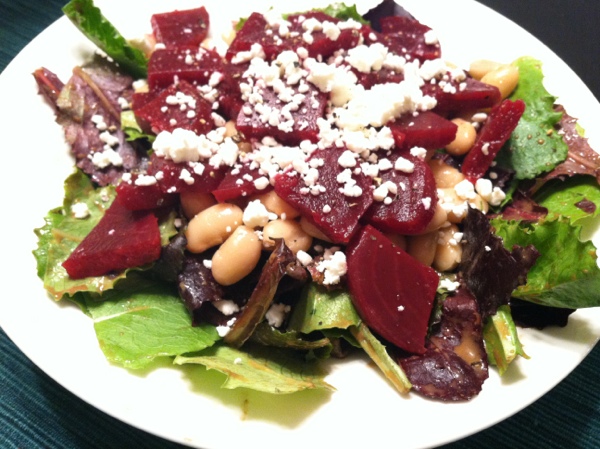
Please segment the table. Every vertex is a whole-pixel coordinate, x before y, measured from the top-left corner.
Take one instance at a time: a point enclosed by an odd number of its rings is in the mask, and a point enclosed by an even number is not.
[[[22,354],[1,329],[0,332],[0,448],[114,448],[133,447],[172,449],[183,447],[132,427],[113,418],[82,401],[51,379]],[[600,369],[600,345],[597,345],[580,366],[553,390],[535,403],[509,419],[475,435],[445,446],[444,449],[509,447],[514,448],[542,447],[547,448],[600,448],[600,386],[597,373]],[[541,0],[522,2],[499,0],[480,0],[485,4],[499,11],[530,31],[555,51],[582,77],[598,98],[600,97],[600,79],[595,72],[600,63],[600,52],[597,47],[600,37],[596,21],[600,16],[600,3],[595,0],[579,0],[573,3],[562,0]],[[62,0],[22,1],[0,0],[0,70],[4,69],[26,43],[61,15]]]

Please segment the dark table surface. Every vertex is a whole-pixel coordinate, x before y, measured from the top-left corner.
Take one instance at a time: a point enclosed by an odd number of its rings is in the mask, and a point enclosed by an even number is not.
[[[171,449],[183,447],[149,434],[116,420],[79,399],[52,380],[21,353],[1,329],[0,331],[0,448],[129,448],[133,447]],[[600,384],[598,376],[600,369],[600,344],[596,346],[581,365],[553,390],[530,406],[510,418],[475,435],[448,445],[444,449],[471,448],[600,448]],[[600,98],[600,77],[597,70],[600,65],[600,2],[596,0],[479,0],[525,28],[553,50],[577,73],[593,92],[596,98]],[[0,0],[0,72],[14,58],[24,45],[61,15],[62,0]]]

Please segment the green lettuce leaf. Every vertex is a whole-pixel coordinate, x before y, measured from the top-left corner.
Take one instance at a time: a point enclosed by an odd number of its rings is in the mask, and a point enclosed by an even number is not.
[[[116,283],[125,278],[129,272],[142,268],[133,268],[118,274],[80,279],[71,279],[62,264],[71,253],[100,220],[116,196],[115,188],[111,186],[95,188],[88,176],[78,169],[66,179],[64,185],[65,196],[62,207],[51,210],[45,218],[45,225],[34,230],[38,238],[38,246],[33,252],[37,262],[37,274],[43,281],[45,288],[55,300],[59,300],[65,295],[72,296],[79,292],[101,293],[114,287]],[[163,217],[160,217],[159,226],[162,244],[165,245],[173,235],[177,233],[175,226],[175,211]],[[73,212],[73,206],[79,203],[85,204],[89,213],[85,218],[77,218]]]
[[[99,8],[95,6],[93,0],[72,0],[63,7],[63,12],[70,21],[91,41],[115,61],[124,71],[137,78],[145,78],[147,75],[147,65],[148,61],[144,53],[140,50],[130,45],[117,29],[104,17]]]
[[[288,329],[308,334],[314,331],[321,331],[331,329],[346,329],[352,326],[358,325],[361,321],[352,303],[349,293],[344,290],[339,290],[329,291],[315,283],[310,283],[305,289],[300,299],[293,309],[289,324]]]
[[[571,224],[569,219],[562,216],[535,224],[493,219],[491,223],[497,233],[503,240],[504,246],[509,250],[515,245],[526,246],[532,244],[541,254],[528,274],[526,284],[518,287],[513,293],[514,297],[543,305],[576,309],[600,306],[600,271],[598,267],[596,249],[591,241],[580,241],[581,226]]]
[[[497,157],[499,165],[512,168],[517,179],[532,179],[551,170],[566,159],[569,148],[555,129],[563,114],[554,110],[555,97],[546,90],[543,84],[543,74],[540,61],[530,57],[522,57],[513,63],[519,68],[519,84],[509,98],[513,100],[522,99],[526,105],[525,111],[514,132]]]
[[[402,368],[388,353],[385,346],[374,336],[370,330],[363,322],[356,326],[352,326],[350,330],[360,345],[394,387],[401,393],[407,393],[412,389],[412,385],[406,374]]]
[[[333,17],[344,21],[352,19],[360,23],[365,24],[369,24],[369,22],[363,18],[357,10],[356,5],[348,5],[342,2],[338,2],[316,10],[323,12]]]
[[[101,292],[113,286],[120,279],[125,276],[107,276],[74,280],[70,278],[61,264],[70,254],[99,221],[114,199],[115,193],[114,187],[107,187],[95,189],[90,180],[83,172],[77,170],[66,179],[64,184],[65,196],[62,207],[51,210],[45,219],[45,226],[34,230],[38,238],[38,247],[33,252],[37,260],[38,276],[43,280],[45,289],[58,301],[65,295],[73,295],[80,291]],[[86,204],[89,215],[84,218],[76,218],[71,207],[78,203]]]
[[[511,362],[515,360],[517,356],[521,356],[525,358],[530,358],[524,351],[521,343],[519,339],[517,329],[512,317],[511,311],[509,305],[503,305],[498,308],[497,313],[487,318],[483,331],[486,350],[490,363],[498,367],[499,374],[503,376]]]
[[[295,331],[282,332],[271,326],[266,321],[262,321],[256,328],[250,338],[250,341],[266,346],[270,346],[284,348],[299,351],[311,352],[317,350],[324,354],[323,358],[327,357],[331,350],[331,344],[328,338],[321,338],[317,340],[307,340],[303,334]]]
[[[217,344],[196,355],[175,357],[174,364],[200,364],[209,369],[216,370],[228,376],[221,388],[232,389],[242,387],[273,394],[287,394],[309,389],[316,389],[335,390],[332,386],[324,381],[325,374],[317,364],[307,362],[292,351],[286,351],[281,349],[256,345],[250,343],[245,345],[243,351],[221,344]]]
[[[572,224],[577,224],[581,219],[596,217],[600,211],[600,187],[594,178],[587,176],[575,176],[564,180],[554,180],[548,183],[535,195],[534,200],[542,206],[547,208],[550,214],[568,216]],[[586,207],[588,203],[592,203],[596,206]]]
[[[220,339],[215,327],[210,325],[192,326],[191,317],[173,286],[148,280],[133,274],[117,286],[101,295],[81,294],[88,313],[93,320],[96,333],[100,346],[106,358],[111,362],[130,369],[139,369],[148,367],[156,358],[173,356],[202,350],[211,346]]]
[[[150,142],[152,142],[156,139],[156,135],[145,133],[140,126],[136,119],[135,114],[132,110],[121,111],[121,129],[125,132],[127,141],[133,141],[139,139],[146,139]]]

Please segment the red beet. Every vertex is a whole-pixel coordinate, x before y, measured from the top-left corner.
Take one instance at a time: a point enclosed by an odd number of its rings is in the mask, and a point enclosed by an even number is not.
[[[177,195],[168,193],[157,183],[149,185],[135,185],[135,179],[139,176],[133,175],[131,181],[121,181],[116,188],[117,197],[123,206],[130,210],[142,210],[153,209],[173,205],[177,199]]]
[[[362,190],[362,195],[355,197],[346,196],[340,189],[343,185],[337,182],[337,175],[344,169],[338,164],[338,160],[345,148],[330,148],[323,150],[318,150],[313,153],[310,160],[322,159],[323,165],[318,169],[319,177],[317,183],[325,188],[323,192],[316,195],[302,190],[306,188],[305,183],[298,174],[290,176],[289,172],[277,176],[275,180],[275,190],[280,197],[295,208],[335,243],[347,243],[359,227],[359,221],[373,201],[370,188],[372,180],[363,174],[352,176],[356,183]]]
[[[299,48],[305,48],[311,58],[321,56],[325,59],[338,50],[351,48],[357,45],[361,36],[357,30],[349,29],[342,30],[336,40],[330,38],[322,31],[314,31],[310,33],[313,41],[307,42],[303,36],[306,31],[303,27],[303,19],[313,18],[321,22],[328,21],[336,24],[339,20],[321,12],[306,12],[308,13],[291,15],[286,19],[290,22],[289,35],[281,36],[278,29],[271,27],[260,13],[251,14],[237,34],[226,53],[226,59],[232,61],[238,53],[248,51],[255,43],[260,44],[268,60],[272,60],[280,53],[285,50],[295,51]]]
[[[305,97],[297,109],[291,112],[291,121],[282,113],[286,104],[282,102],[272,88],[265,88],[262,92],[262,102],[261,109],[249,103],[245,104],[237,118],[237,130],[243,134],[246,139],[261,139],[269,135],[285,145],[297,145],[304,140],[314,142],[318,141],[319,128],[316,121],[324,115],[327,100],[327,96],[311,85],[309,90],[305,93]],[[269,123],[274,115],[278,117],[276,121]],[[246,106],[250,113],[245,114]]]
[[[431,28],[410,17],[394,16],[389,16],[381,19],[380,23],[381,27],[381,33],[377,33],[371,30],[365,36],[367,45],[374,42],[380,42],[389,48],[392,53],[412,59],[417,59],[421,61],[435,59],[441,57],[441,50],[438,42],[428,44],[426,38],[426,34]],[[374,35],[377,39],[373,40],[369,37]]]
[[[303,22],[307,19],[315,19],[321,23],[326,22],[338,23],[340,20],[318,11],[314,11],[301,14],[294,14],[287,17],[291,23],[290,32],[298,32],[298,36],[287,39],[286,47],[294,51],[301,47],[306,48],[309,56],[316,58],[320,56],[324,59],[330,56],[338,50],[354,48],[359,42],[360,36],[359,30],[349,29],[343,29],[335,40],[330,38],[322,31],[313,31],[311,34],[312,38],[312,42],[307,42],[303,36],[304,31]]]
[[[430,150],[442,148],[454,140],[456,135],[457,125],[435,113],[430,111],[424,111],[415,116],[409,115],[405,115],[389,125],[395,139],[397,148],[408,150],[414,147],[421,147]],[[404,136],[400,140],[400,135]]]
[[[358,80],[358,84],[360,84],[367,89],[371,89],[374,85],[388,83],[399,83],[403,81],[404,77],[403,73],[399,73],[391,69],[385,67],[381,69],[376,71],[371,71],[368,73],[361,72],[357,70],[354,70]]]
[[[213,73],[223,73],[225,63],[216,51],[202,48],[173,48],[153,51],[148,63],[148,84],[151,91],[161,90],[175,83],[175,79],[184,80],[196,85],[202,86],[208,84],[210,78]]]
[[[266,55],[270,54],[272,56],[277,54],[277,46],[273,34],[268,34],[264,31],[271,28],[263,15],[257,12],[253,12],[245,21],[243,25],[237,32],[235,37],[228,48],[225,56],[228,61],[235,60],[235,56],[239,53],[249,51],[254,43],[260,44]]]
[[[516,127],[525,109],[525,103],[521,100],[512,101],[507,99],[503,101],[500,105],[492,109],[473,146],[463,161],[461,171],[472,183],[484,176],[500,149],[509,138]]]
[[[190,164],[186,162],[181,162],[177,163],[172,160],[152,154],[147,174],[158,177],[158,184],[163,192],[170,193],[188,191],[188,192],[207,193],[217,188],[225,175],[225,168],[216,169],[205,162],[199,162],[195,164],[202,164],[204,168],[202,173],[198,174]],[[188,176],[181,176],[184,169],[189,172]]]
[[[437,191],[434,177],[429,166],[422,159],[408,155],[401,156],[396,154],[390,157],[390,161],[394,164],[399,158],[403,157],[414,164],[414,170],[410,173],[393,169],[387,170],[381,174],[382,182],[390,181],[397,185],[397,192],[391,204],[387,205],[383,202],[375,201],[365,215],[365,221],[384,231],[408,235],[418,234],[424,231],[434,215],[437,203]]]
[[[501,96],[499,89],[496,87],[471,78],[468,78],[461,82],[453,81],[448,81],[455,89],[445,89],[438,83],[434,84],[426,83],[421,89],[425,95],[429,95],[433,97],[437,100],[437,104],[433,111],[443,114],[465,112],[492,107],[500,102]]]
[[[206,134],[215,127],[211,116],[212,112],[212,105],[203,98],[195,87],[186,81],[181,81],[177,84],[170,86],[162,91],[154,98],[148,101],[138,101],[134,106],[140,106],[134,109],[134,113],[142,127],[157,134],[162,131],[172,131],[177,128],[191,130],[199,134]]]
[[[430,316],[439,280],[437,273],[431,268],[422,264],[393,243],[373,227],[368,225],[361,229],[351,242],[347,249],[348,283],[353,302],[360,316],[373,331],[394,345],[410,353],[422,355],[425,351],[425,341]]]
[[[259,190],[256,186],[254,182],[265,175],[259,173],[258,169],[252,169],[249,164],[243,164],[240,168],[228,172],[216,189],[212,191],[215,198],[220,202],[226,202],[237,199],[242,197],[247,198],[256,193],[265,193],[271,190],[272,186],[269,184],[265,189]]]
[[[151,18],[151,25],[157,42],[164,44],[167,48],[180,47],[197,47],[207,37],[209,26],[209,17],[208,13],[204,7],[200,7],[194,9],[174,11],[170,12],[154,14]]]
[[[62,264],[71,278],[78,279],[95,276],[100,276],[153,262],[159,258],[161,250],[161,241],[157,217],[150,211],[132,211],[123,206],[119,201],[115,199],[98,223]]]

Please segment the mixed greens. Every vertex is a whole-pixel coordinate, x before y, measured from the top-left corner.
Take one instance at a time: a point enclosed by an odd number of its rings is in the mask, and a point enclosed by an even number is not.
[[[261,260],[260,265],[235,293],[209,281],[211,271],[203,262],[207,256],[191,257],[186,250],[184,232],[187,222],[177,201],[153,212],[158,223],[161,256],[152,262],[101,275],[74,279],[62,264],[95,228],[117,198],[124,174],[140,173],[154,162],[149,157],[157,134],[140,125],[131,109],[115,110],[107,124],[116,133],[121,163],[94,167],[85,148],[101,134],[85,112],[88,91],[81,87],[81,80],[100,89],[109,105],[148,73],[149,51],[128,43],[90,0],[73,0],[63,8],[66,16],[110,58],[73,71],[79,77],[64,84],[45,68],[34,73],[41,91],[55,107],[77,160],[77,168],[65,182],[65,202],[47,214],[44,226],[35,230],[39,239],[36,251],[38,275],[54,300],[72,300],[92,319],[101,349],[109,361],[130,369],[147,368],[166,356],[176,364],[199,364],[226,374],[223,388],[249,388],[269,393],[289,393],[312,388],[331,389],[321,362],[332,357],[342,358],[351,351],[364,351],[400,392],[417,391],[429,397],[458,400],[474,397],[487,377],[488,362],[503,374],[517,357],[529,357],[518,338],[518,325],[541,328],[551,325],[565,325],[574,309],[600,306],[600,279],[595,246],[582,238],[583,226],[598,215],[600,159],[589,146],[582,130],[544,87],[541,62],[528,56],[511,63],[519,70],[519,83],[507,100],[525,103],[525,113],[493,162],[494,184],[505,192],[505,199],[484,214],[471,207],[462,225],[464,255],[460,264],[447,272],[438,272],[439,280],[427,326],[427,353],[410,355],[379,337],[357,310],[357,301],[343,280],[336,286],[327,285],[314,267],[302,266],[281,239]],[[337,20],[376,25],[380,15],[407,13],[388,1],[362,18],[354,8],[339,3],[319,11]],[[223,336],[224,318],[211,319],[205,306],[226,294],[243,296],[236,324]],[[469,387],[434,384],[425,370],[442,359],[450,371],[467,363],[469,370],[463,381]],[[284,326],[272,326],[265,317],[276,296],[288,307]],[[454,347],[445,347],[448,334],[475,348],[473,359],[457,361]],[[434,157],[459,166],[461,159],[452,160],[441,148]],[[238,31],[248,22],[244,19],[238,23]]]

